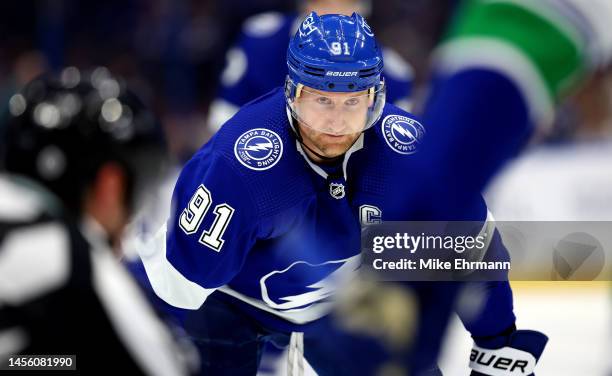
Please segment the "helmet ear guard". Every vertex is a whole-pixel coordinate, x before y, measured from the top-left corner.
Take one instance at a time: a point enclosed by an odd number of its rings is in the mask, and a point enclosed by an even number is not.
[[[284,89],[285,93],[285,96],[288,101],[290,100],[292,101],[300,97],[301,91],[302,93],[303,85],[301,84],[297,84],[297,85],[293,83],[289,76],[287,76],[285,81],[285,85]]]

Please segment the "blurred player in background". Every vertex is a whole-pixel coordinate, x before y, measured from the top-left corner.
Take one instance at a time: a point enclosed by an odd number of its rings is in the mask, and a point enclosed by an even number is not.
[[[299,12],[284,14],[276,12],[263,13],[249,18],[244,24],[236,45],[229,50],[226,56],[226,65],[220,79],[220,86],[217,97],[210,106],[208,125],[214,133],[245,104],[279,86],[283,86],[287,72],[285,56],[287,46],[292,35],[294,35],[301,21],[309,12],[314,11],[321,15],[334,13],[349,15],[356,12],[367,16],[371,7],[370,0],[299,0]],[[413,77],[412,67],[395,51],[389,48],[383,48],[383,55],[385,62],[384,76],[387,89],[387,100],[406,110],[410,110],[410,99]]]
[[[187,368],[169,331],[158,318],[130,276],[118,262],[121,234],[133,211],[139,208],[147,189],[155,184],[156,176],[164,167],[165,153],[163,138],[156,120],[135,95],[124,87],[124,83],[111,76],[105,68],[98,68],[88,75],[74,68],[66,68],[59,77],[43,76],[32,81],[20,92],[11,97],[1,139],[3,173],[0,178],[0,340],[3,344],[0,360],[15,354],[44,355],[76,355],[76,368],[82,372],[107,374],[118,370],[132,374],[178,375],[187,374]]]

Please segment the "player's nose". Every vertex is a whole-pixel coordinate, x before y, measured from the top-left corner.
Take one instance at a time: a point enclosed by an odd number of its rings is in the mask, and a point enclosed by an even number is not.
[[[326,120],[326,130],[328,133],[337,134],[343,134],[343,133],[346,129],[346,124],[341,117],[337,116],[329,116]]]

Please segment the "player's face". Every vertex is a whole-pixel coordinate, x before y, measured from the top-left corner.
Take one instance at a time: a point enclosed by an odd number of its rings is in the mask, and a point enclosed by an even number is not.
[[[302,125],[310,128],[317,132],[326,133],[333,136],[350,135],[363,131],[367,120],[369,107],[373,104],[371,97],[366,90],[358,92],[328,92],[304,87],[295,101],[295,108]]]
[[[299,128],[305,144],[320,154],[331,158],[339,156],[346,152],[360,135],[365,126],[369,107],[371,101],[367,91],[344,93],[326,92],[304,87],[295,103],[300,115]]]
[[[356,139],[360,136],[361,132],[336,136],[331,135],[326,133],[318,132],[310,128],[300,125],[300,130],[304,143],[310,148],[314,150],[319,154],[329,158],[337,157],[343,154],[352,146]],[[316,161],[321,158],[310,155]]]

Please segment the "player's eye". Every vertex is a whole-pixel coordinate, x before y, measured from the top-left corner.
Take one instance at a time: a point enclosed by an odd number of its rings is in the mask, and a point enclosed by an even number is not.
[[[332,104],[332,100],[330,98],[326,97],[319,97],[316,99],[317,103],[318,103],[322,105],[330,105]]]
[[[345,105],[352,106],[354,106],[358,104],[360,100],[357,98],[353,97],[351,98],[350,98],[345,101]]]

